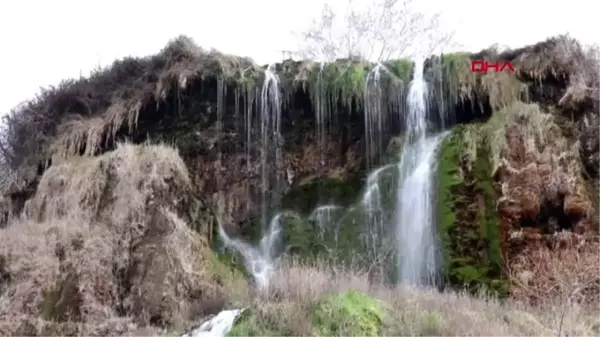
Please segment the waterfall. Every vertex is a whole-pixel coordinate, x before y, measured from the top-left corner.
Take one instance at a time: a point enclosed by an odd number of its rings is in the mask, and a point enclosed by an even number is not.
[[[332,228],[331,225],[334,221],[343,207],[336,205],[322,205],[324,206],[319,206],[312,211],[307,220],[311,220],[315,222],[317,227],[318,233],[321,239],[323,239],[327,233],[333,233],[334,240],[337,244],[338,228],[336,227]]]
[[[273,65],[269,65],[265,72],[265,77],[260,94],[258,119],[260,127],[260,176],[261,180],[260,193],[261,197],[260,208],[261,240],[256,247],[243,240],[230,237],[225,231],[221,224],[219,224],[219,235],[225,246],[233,248],[243,256],[247,269],[252,275],[259,288],[266,288],[278,254],[281,250],[281,221],[287,216],[298,216],[289,212],[279,212],[269,220],[270,209],[276,207],[280,199],[283,165],[280,128],[281,122],[281,99],[279,79]],[[246,117],[247,167],[249,173],[251,128],[251,105],[247,105],[246,110]]]
[[[281,104],[282,104],[280,91],[279,78],[275,71],[273,63],[266,68],[265,77],[261,92],[260,101],[260,131],[261,145],[260,149],[261,169],[261,223],[263,231],[268,222],[268,212],[270,207],[275,207],[280,197],[282,179],[281,174],[283,170],[280,127],[281,123]]]
[[[368,73],[365,80],[364,105],[364,118],[366,145],[366,153],[367,167],[372,168],[373,162],[378,162],[380,151],[383,146],[382,139],[384,124],[384,111],[382,110],[383,100],[382,90],[380,85],[381,77],[381,71],[384,67],[379,63]]]
[[[427,128],[429,100],[428,86],[423,77],[423,60],[416,60],[412,80],[410,84],[407,99],[407,108],[405,140],[398,168],[400,177],[400,182],[397,194],[396,219],[396,230],[398,262],[398,277],[400,281],[415,285],[429,284],[434,283],[437,269],[435,254],[435,229],[433,221],[433,205],[432,190],[437,160],[436,152],[446,133],[431,136],[427,136]]]
[[[261,241],[255,245],[238,238],[231,238],[221,227],[219,234],[225,245],[235,249],[243,256],[247,269],[253,276],[259,288],[266,289],[272,272],[282,251],[284,222],[289,217],[312,221],[319,238],[326,239],[337,248],[338,238],[345,226],[361,227],[358,232],[353,232],[343,239],[358,240],[355,250],[366,253],[365,262],[389,265],[389,261],[396,260],[397,279],[403,282],[417,285],[432,284],[437,276],[436,237],[433,214],[433,185],[436,168],[436,154],[440,144],[447,133],[443,132],[431,136],[427,134],[429,95],[428,85],[424,78],[422,60],[417,60],[406,98],[406,126],[400,158],[397,162],[374,167],[380,161],[390,115],[404,113],[404,108],[388,104],[381,83],[382,74],[394,76],[385,65],[379,64],[370,71],[365,79],[364,102],[364,117],[366,162],[371,171],[366,180],[362,195],[354,204],[347,208],[333,204],[331,200],[323,200],[305,219],[293,212],[281,211],[270,217],[281,196],[281,173],[283,169],[280,128],[281,118],[281,99],[279,79],[272,64],[266,69],[264,82],[257,101],[258,113],[257,123],[260,133],[260,168],[261,186],[260,195]],[[321,174],[326,158],[327,137],[331,116],[328,108],[322,74],[323,64],[321,64],[314,96],[316,141],[320,152],[318,170]],[[251,122],[251,107],[246,107],[246,124]],[[246,137],[249,147],[251,127],[246,125]],[[399,97],[404,97],[404,91],[400,91]]]
[[[230,237],[224,230],[222,226],[219,226],[219,235],[225,246],[233,248],[242,255],[247,270],[253,277],[259,289],[267,289],[270,277],[274,269],[278,257],[282,247],[281,246],[282,223],[287,217],[300,218],[299,215],[293,212],[279,212],[268,222],[267,230],[263,233],[258,245],[254,246],[242,239]]]
[[[187,333],[180,337],[225,337],[231,329],[236,321],[246,309],[242,309],[224,310]]]

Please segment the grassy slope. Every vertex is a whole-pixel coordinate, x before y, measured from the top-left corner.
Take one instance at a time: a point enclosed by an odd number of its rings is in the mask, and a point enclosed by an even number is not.
[[[452,335],[475,336],[529,336],[556,335],[559,327],[560,306],[530,307],[509,300],[503,303],[488,297],[460,293],[387,286],[371,282],[363,271],[335,267],[325,261],[317,263],[304,263],[288,260],[277,270],[270,284],[270,291],[249,296],[238,303],[249,307],[248,312],[238,320],[229,336],[259,336],[263,335],[278,336],[340,336],[363,335],[396,336],[400,335],[419,336],[444,336]],[[598,322],[594,310],[584,311],[579,308],[570,308],[563,315],[562,334],[575,335],[592,335],[598,332]]]

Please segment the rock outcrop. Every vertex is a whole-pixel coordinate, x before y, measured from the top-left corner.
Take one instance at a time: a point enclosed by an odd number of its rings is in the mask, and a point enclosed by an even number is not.
[[[271,209],[280,206],[276,201],[303,199],[295,192],[311,190],[320,180],[339,187],[338,198],[352,198],[366,175],[364,170],[385,161],[387,144],[404,128],[403,102],[413,65],[408,60],[384,61],[378,97],[365,96],[365,89],[373,85],[366,78],[376,65],[358,60],[341,60],[323,65],[310,61],[287,60],[273,66],[280,80],[281,104],[280,137],[261,144],[264,101],[260,93],[266,70],[249,59],[200,50],[186,37],[179,37],[154,57],[122,59],[88,78],[62,82],[58,87],[45,90],[35,99],[14,109],[7,119],[7,130],[0,142],[7,163],[18,173],[0,202],[0,222],[4,225],[21,214],[40,223],[70,215],[74,204],[82,204],[91,223],[114,223],[114,219],[96,218],[108,210],[127,205],[101,196],[132,164],[121,158],[123,151],[136,152],[132,147],[115,151],[118,141],[167,143],[177,147],[185,165],[175,160],[160,167],[147,160],[134,165],[152,180],[129,181],[133,192],[155,181],[170,192],[144,191],[140,195],[123,197],[141,206],[122,213],[137,218],[146,227],[160,221],[169,233],[157,234],[136,249],[147,249],[157,265],[168,264],[169,255],[163,251],[163,240],[183,231],[174,217],[184,220],[194,231],[189,249],[200,251],[213,243],[217,221],[232,232],[252,232],[252,220],[263,208],[257,203],[264,198]],[[563,229],[578,235],[597,232],[598,192],[598,79],[588,71],[593,61],[576,42],[561,36],[526,48],[499,53],[490,49],[474,55],[458,53],[429,58],[425,66],[425,76],[432,86],[431,124],[459,125],[443,146],[440,167],[440,231],[444,244],[444,263],[447,280],[460,285],[485,285],[504,293],[508,290],[505,270],[507,258],[524,253],[510,242],[516,231],[536,231],[535,235],[549,235]],[[509,60],[517,72],[471,73],[470,59]],[[198,280],[184,270],[168,282],[183,282],[189,291]],[[72,171],[85,172],[85,190],[66,178]],[[142,270],[145,263],[139,262],[139,277],[169,278],[159,270]],[[261,153],[273,153],[281,151],[281,161],[261,163]],[[372,116],[365,112],[375,98],[384,113]],[[317,199],[313,194],[303,197],[311,200],[297,210],[306,213]],[[170,319],[157,313],[149,315],[153,321]],[[143,288],[146,281],[132,277],[131,282]],[[137,301],[160,301],[152,295]],[[149,303],[137,305],[131,298],[132,307],[150,307]],[[67,194],[66,187],[80,189],[74,194]],[[65,157],[77,167],[63,164]],[[174,306],[173,302],[161,301],[161,305]],[[112,163],[116,160],[124,166],[119,168]],[[84,315],[79,309],[70,314]]]
[[[219,273],[205,233],[210,231],[192,211],[198,201],[191,197],[191,182],[187,169],[175,150],[162,146],[144,146],[125,145],[98,157],[73,159],[61,163],[55,162],[42,176],[34,196],[27,201],[20,217],[11,219],[8,227],[0,231],[0,246],[2,305],[0,316],[4,318],[0,330],[16,331],[9,324],[29,324],[32,330],[22,334],[33,335],[62,334],[110,334],[126,332],[133,325],[150,325],[162,327],[176,327],[204,312],[210,303],[224,291],[224,275]],[[64,332],[69,324],[71,332]],[[199,230],[194,232],[187,224]]]
[[[593,249],[581,250],[585,246],[598,241],[598,176],[594,161],[598,154],[597,113],[589,113],[591,108],[598,108],[598,97],[593,96],[598,90],[598,78],[590,72],[589,64],[578,45],[567,39],[556,39],[520,50],[521,55],[513,55],[513,62],[519,64],[517,78],[526,84],[527,99],[517,100],[500,106],[487,121],[455,128],[453,136],[443,143],[440,167],[440,232],[445,243],[446,269],[447,276],[456,283],[474,285],[482,284],[501,292],[508,291],[507,274],[515,275],[530,272],[523,259],[541,249],[557,250],[567,247],[580,249],[582,254],[595,254]],[[587,90],[578,90],[584,82]],[[529,81],[535,78],[541,85]]]

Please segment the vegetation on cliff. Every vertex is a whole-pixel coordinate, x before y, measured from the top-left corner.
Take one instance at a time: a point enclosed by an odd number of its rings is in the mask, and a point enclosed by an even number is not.
[[[508,289],[506,281],[502,279],[502,250],[499,218],[496,211],[496,196],[491,175],[489,152],[490,140],[484,136],[475,141],[470,137],[476,137],[480,124],[455,127],[452,135],[445,140],[441,146],[438,176],[438,226],[443,248],[443,268],[447,281],[454,285],[465,286],[477,291],[482,287],[488,291],[493,291],[504,296]],[[474,158],[466,157],[470,153]]]
[[[206,130],[217,121],[216,96],[229,93],[225,103],[232,105],[223,112],[231,112],[241,118],[256,104],[255,90],[262,82],[265,68],[246,58],[225,55],[216,51],[205,51],[198,47],[188,37],[180,37],[170,42],[162,51],[152,57],[120,59],[107,69],[99,69],[88,78],[64,81],[56,87],[45,89],[36,98],[17,107],[7,116],[0,148],[9,165],[15,170],[25,164],[34,166],[44,162],[54,154],[71,155],[93,155],[113,148],[116,140],[124,137],[135,138],[148,136],[136,129],[140,127],[146,132],[153,131],[144,127],[184,115],[190,124],[198,120]],[[482,52],[481,55],[451,54],[429,60],[429,76],[444,107],[454,110],[461,101],[471,104],[481,112],[489,105],[493,108],[504,106],[524,94],[524,86],[528,87],[531,95],[548,95],[548,91],[569,89],[561,99],[561,104],[598,104],[593,92],[585,88],[595,88],[590,81],[598,81],[586,73],[587,59],[576,42],[563,36],[521,50],[498,53],[492,50]],[[329,109],[350,112],[358,108],[352,104],[361,104],[366,86],[366,76],[376,65],[365,61],[339,60],[321,65],[312,61],[296,61],[288,60],[276,66],[288,104],[299,104],[297,92],[306,92],[311,104],[317,104],[316,95],[323,95]],[[407,84],[411,71],[411,64],[407,60],[383,61],[381,75],[390,105],[401,101],[397,91]],[[478,58],[510,60],[519,73],[495,72],[476,74],[470,72],[469,59]],[[204,97],[215,101],[212,109],[209,105],[193,108],[186,106],[185,100],[190,98],[190,87],[196,92],[195,99]],[[552,81],[554,78],[560,82],[540,91],[539,81]],[[233,123],[226,121],[234,116],[226,117],[225,126]],[[539,65],[533,61],[544,58]]]
[[[502,303],[492,298],[453,292],[442,292],[398,286],[390,286],[369,280],[366,270],[339,267],[326,261],[307,263],[294,260],[285,260],[271,279],[269,291],[252,296],[245,303],[248,307],[246,314],[239,319],[230,332],[229,336],[346,336],[350,335],[383,336],[435,336],[458,335],[474,336],[487,335],[539,336],[552,335],[592,335],[598,331],[597,318],[576,308],[565,312],[559,320],[553,310],[563,310],[557,302],[552,310],[541,310],[535,307],[509,301]]]
[[[234,282],[244,289],[250,287],[232,271],[238,265],[213,252],[217,224],[236,234],[256,234],[256,196],[263,188],[257,163],[260,91],[265,69],[248,59],[202,50],[186,37],[178,37],[154,57],[123,59],[87,78],[66,81],[18,107],[7,116],[0,139],[2,162],[17,172],[0,201],[0,310],[2,334],[107,334],[128,332],[130,325],[176,328],[226,305],[251,306],[250,314],[232,334],[543,334],[550,333],[591,334],[596,323],[578,320],[577,311],[564,313],[565,303],[558,304],[562,323],[558,328],[540,307],[527,307],[534,319],[515,308],[460,295],[404,291],[376,282],[371,269],[348,275],[338,266],[282,266],[266,299],[260,295],[237,298]],[[525,259],[542,246],[569,245],[577,268],[597,257],[597,251],[587,249],[597,240],[598,150],[598,77],[590,69],[595,63],[574,40],[560,37],[521,49],[499,53],[491,49],[475,55],[459,53],[433,57],[426,61],[426,76],[433,88],[433,113],[449,112],[448,122],[470,124],[457,126],[441,147],[439,174],[439,224],[446,280],[456,286],[515,294],[521,285],[553,288],[552,296],[575,298],[575,293],[597,300],[597,268],[580,269],[568,280],[542,262]],[[384,105],[399,107],[413,67],[408,60],[390,60],[375,64],[351,58],[324,63],[288,60],[275,65],[285,99],[282,118],[283,166],[269,168],[285,179],[285,205],[307,216],[318,202],[316,195],[347,207],[355,201],[365,171],[365,90],[371,86],[369,72],[380,69]],[[313,225],[293,216],[284,225],[290,252],[315,259],[323,246]],[[347,257],[359,250],[357,227],[365,212],[357,208],[344,226],[340,240]],[[517,69],[516,73],[471,74],[470,59],[509,60]],[[381,129],[385,143],[401,130],[402,118],[392,116]],[[328,130],[321,140],[314,136],[318,109],[326,109]],[[180,153],[164,145],[116,145],[124,139],[136,143],[165,141],[177,147]],[[539,270],[546,272],[543,285],[522,276]],[[563,229],[575,234],[564,240],[556,233]],[[340,317],[356,317],[346,323]]]
[[[476,285],[505,293],[509,290],[507,280],[517,274],[529,273],[536,268],[527,257],[546,247],[552,250],[577,246],[584,260],[598,255],[592,248],[598,240],[597,210],[591,201],[597,196],[590,193],[589,185],[598,183],[586,178],[579,153],[577,139],[569,136],[556,122],[561,115],[545,112],[536,104],[527,104],[517,101],[493,113],[488,122],[455,127],[451,136],[445,140],[440,153],[439,186],[440,233],[444,248],[444,267],[447,279],[453,284],[472,286]],[[580,275],[579,287],[597,290],[598,279],[589,271]],[[514,292],[523,293],[518,288]],[[524,285],[516,282],[517,287]]]
[[[187,169],[175,150],[164,146],[144,146],[122,145],[112,152],[94,158],[73,158],[61,163],[56,163],[43,174],[35,194],[26,204],[22,216],[0,231],[0,254],[5,275],[1,284],[0,330],[4,336],[13,333],[28,335],[43,334],[103,334],[124,333],[133,324],[181,328],[199,315],[207,314],[208,303],[223,296],[230,271],[222,268],[213,257],[204,234],[190,229],[199,219],[198,214],[190,213],[196,200],[190,195],[191,183]],[[33,325],[33,331],[19,331],[19,324]],[[200,223],[197,228],[207,230]]]

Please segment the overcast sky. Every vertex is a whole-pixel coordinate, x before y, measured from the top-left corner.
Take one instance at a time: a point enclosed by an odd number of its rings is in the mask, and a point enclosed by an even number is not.
[[[281,50],[294,50],[297,46],[297,41],[292,33],[306,27],[314,16],[318,16],[324,1],[312,0],[167,0],[160,1],[108,0],[97,1],[75,0],[60,0],[46,1],[21,0],[0,2],[0,75],[0,115],[20,102],[33,96],[41,87],[56,84],[62,79],[87,74],[96,64],[107,65],[117,58],[129,55],[147,55],[157,52],[169,39],[181,34],[190,36],[203,47],[213,47],[225,52],[254,58],[259,64],[281,60]],[[441,11],[444,28],[456,30],[455,41],[463,50],[476,51],[495,43],[512,47],[533,43],[552,35],[567,33],[585,43],[600,43],[600,36],[592,33],[597,30],[598,12],[588,9],[593,0],[572,0],[565,2],[526,0],[506,0],[487,5],[482,0],[417,0],[423,11]],[[333,7],[337,9],[344,0],[329,0]]]

